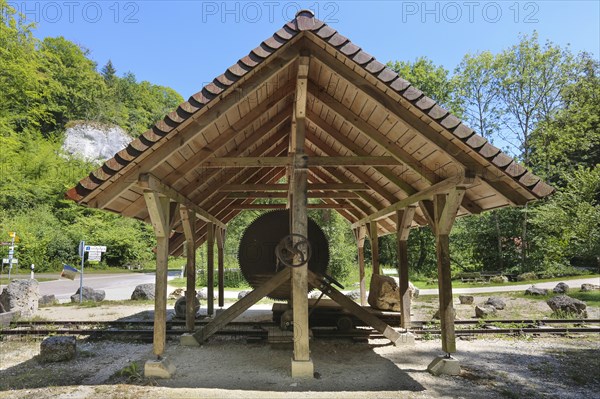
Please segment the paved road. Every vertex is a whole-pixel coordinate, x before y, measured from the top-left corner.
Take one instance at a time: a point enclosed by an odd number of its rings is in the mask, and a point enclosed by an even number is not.
[[[155,279],[155,273],[119,273],[117,274],[92,274],[84,275],[84,285],[89,286],[95,289],[100,289],[106,291],[106,300],[118,300],[129,299],[135,287],[139,284],[150,283],[154,283]],[[57,299],[62,302],[68,302],[71,296],[76,292],[79,287],[79,279],[71,280],[61,278],[53,281],[40,282],[40,293],[43,295],[48,294],[52,294],[56,295]],[[462,288],[455,288],[452,293],[459,294],[470,294],[515,291],[525,291],[531,284],[520,284],[518,285],[497,286]],[[593,278],[565,280],[570,287],[579,287],[585,283],[600,285],[600,277]],[[558,282],[545,282],[536,284],[536,287],[552,289]],[[423,295],[438,295],[438,289],[423,289],[419,291]],[[238,291],[225,291],[225,298],[237,298]],[[169,272],[169,280],[179,276],[179,272]],[[38,275],[38,277],[48,277],[55,278],[56,274],[50,275]],[[27,278],[20,275],[19,278]]]
[[[130,299],[132,292],[138,284],[155,283],[155,272],[148,273],[124,273],[102,274],[84,274],[84,286],[88,286],[98,290],[105,290],[107,300],[117,300]],[[66,302],[70,301],[70,296],[74,294],[78,289],[80,283],[78,276],[73,280],[61,278],[51,281],[46,281],[40,282],[40,295],[54,294],[60,302]],[[58,273],[54,274],[35,274],[39,278],[57,278]],[[179,272],[169,272],[169,280],[179,276]],[[28,278],[28,276],[19,275],[18,278]]]

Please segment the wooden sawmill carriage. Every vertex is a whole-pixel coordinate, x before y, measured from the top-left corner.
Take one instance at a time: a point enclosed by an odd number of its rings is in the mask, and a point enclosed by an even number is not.
[[[198,345],[252,305],[284,284],[289,284],[294,327],[294,344],[291,371],[293,377],[312,377],[313,369],[309,348],[307,291],[312,287],[325,290],[327,295],[398,345],[402,345],[410,328],[410,299],[408,287],[408,234],[411,227],[429,225],[435,233],[443,355],[431,363],[438,368],[456,351],[450,269],[449,234],[456,217],[508,206],[518,206],[549,195],[553,189],[475,132],[419,90],[305,9],[268,39],[118,153],[67,193],[68,197],[85,206],[103,209],[152,223],[157,240],[156,257],[156,290],[153,349],[158,360],[146,363],[146,372],[161,368],[167,376],[173,369],[163,356],[166,343],[167,264],[169,255],[187,255],[187,302],[195,298],[195,250],[207,242],[208,314],[214,314],[214,295],[215,243],[217,248],[218,306],[223,307],[223,249],[227,223],[243,210],[288,208],[290,245],[299,251],[288,253],[290,262],[299,267],[279,267],[249,294],[215,316],[210,323],[195,331],[193,306],[187,306],[186,325],[190,332],[181,342]],[[364,239],[371,240],[373,273],[379,273],[377,236],[397,233],[401,310],[400,333],[333,288],[322,274],[309,270],[305,261],[308,247],[300,241],[310,237],[307,208],[332,208],[350,222],[356,238],[360,273],[361,304],[365,305]],[[255,204],[259,198],[285,198],[287,204],[275,205]]]

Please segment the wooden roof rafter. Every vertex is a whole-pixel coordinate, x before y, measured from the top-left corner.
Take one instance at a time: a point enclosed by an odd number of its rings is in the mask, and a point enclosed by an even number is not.
[[[300,67],[306,67],[306,108],[300,117],[306,126],[306,151],[314,162],[308,173],[311,184],[364,185],[349,195],[339,187],[313,191],[313,196],[320,196],[323,206],[340,204],[351,208],[338,210],[344,217],[354,223],[424,191],[461,169],[476,172],[477,178],[461,195],[460,214],[475,213],[511,204],[521,205],[551,193],[553,189],[519,165],[421,92],[333,29],[306,12],[300,12],[298,16],[165,118],[69,191],[68,197],[85,205],[106,209],[143,220],[149,220],[143,197],[144,189],[135,185],[140,174],[150,173],[167,186],[224,223],[239,213],[233,206],[253,203],[253,198],[237,198],[227,186],[233,184],[280,184],[289,167],[294,148],[285,142],[286,135],[293,134],[298,116],[293,109]],[[378,219],[379,234],[395,232],[396,213]],[[245,157],[241,168],[228,168],[225,173],[210,167],[235,162],[232,157]],[[270,163],[271,167],[249,166],[253,156]],[[413,223],[426,224],[426,215],[419,208]],[[256,197],[264,195],[262,189],[247,189]],[[173,218],[171,225],[179,229],[177,220]],[[199,221],[199,230],[207,223]]]

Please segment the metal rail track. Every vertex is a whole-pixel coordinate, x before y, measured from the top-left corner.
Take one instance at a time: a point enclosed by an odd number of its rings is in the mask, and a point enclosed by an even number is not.
[[[113,321],[109,322],[79,321],[58,321],[52,322],[44,321],[14,322],[9,329],[0,329],[0,335],[41,336],[53,334],[88,335],[93,337],[126,336],[143,340],[151,339],[153,334],[152,321]],[[589,324],[600,324],[600,319],[550,319],[548,320],[485,320],[481,329],[482,321],[478,320],[456,320],[456,325],[472,325],[480,328],[462,328],[456,330],[457,336],[465,336],[494,334],[498,335],[523,334],[581,334],[600,333],[600,326],[590,328]],[[269,333],[264,327],[275,326],[270,322],[235,322],[229,324],[226,328],[218,332],[219,335],[245,336],[259,338],[265,338]],[[372,329],[366,328],[360,328],[345,332],[329,328],[313,328],[313,336],[321,338],[355,338],[360,339],[379,338],[384,336]],[[415,321],[411,332],[418,335],[437,335],[442,334],[436,324],[426,321]],[[172,321],[167,323],[167,334],[171,336],[180,335],[186,332],[184,321]],[[571,327],[559,326],[555,327],[543,326],[549,324],[575,325]],[[207,320],[198,320],[195,325],[207,324]],[[497,325],[511,325],[505,329]],[[577,326],[582,324],[589,325],[585,327]],[[85,325],[89,328],[80,328]],[[139,328],[145,326],[149,328]]]

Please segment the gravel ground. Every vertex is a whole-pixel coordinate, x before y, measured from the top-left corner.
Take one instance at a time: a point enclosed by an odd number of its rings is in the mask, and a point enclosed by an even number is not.
[[[166,354],[178,369],[170,380],[147,380],[134,372],[118,377],[117,372],[135,360],[140,365],[151,356],[151,345],[116,342],[79,342],[77,360],[49,365],[39,363],[36,357],[39,351],[39,342],[4,342],[0,344],[0,398],[142,398],[187,397],[322,398],[435,398],[440,397],[485,398],[596,398],[600,387],[599,368],[600,341],[587,337],[557,338],[479,339],[472,341],[458,341],[458,355],[463,371],[460,377],[435,377],[426,372],[426,366],[439,352],[440,340],[420,341],[412,348],[396,348],[379,339],[360,344],[340,340],[316,341],[311,344],[311,355],[320,378],[295,381],[289,375],[291,351],[272,348],[265,344],[247,344],[243,341],[217,338],[200,348],[181,347],[176,341],[169,342]]]
[[[205,345],[195,348],[179,346],[177,339],[168,341],[166,355],[177,367],[176,375],[170,380],[150,380],[142,377],[145,360],[153,358],[151,344],[114,341],[92,341],[79,337],[77,359],[67,362],[46,365],[38,361],[40,341],[0,339],[0,398],[190,398],[194,397],[273,398],[435,398],[440,397],[473,398],[597,398],[600,390],[600,337],[596,335],[544,338],[528,336],[512,337],[487,335],[474,340],[458,340],[456,357],[460,360],[463,372],[458,377],[434,377],[425,370],[427,366],[441,351],[440,339],[419,339],[413,348],[395,348],[384,340],[372,340],[367,343],[354,343],[344,340],[314,340],[311,344],[311,355],[319,378],[295,381],[289,375],[292,349],[276,349],[262,343],[247,344],[244,340],[221,336],[214,337]],[[117,305],[103,304],[97,307],[59,306],[40,309],[35,318],[53,320],[111,320],[127,318],[152,319],[152,305]],[[550,317],[550,310],[543,300],[518,298],[504,294],[507,309],[498,313],[498,319]],[[415,301],[413,311],[415,320],[429,319],[437,307],[437,297],[422,297]],[[269,320],[270,304],[257,305],[244,315],[243,319]],[[474,305],[457,305],[457,318],[472,318]],[[599,308],[588,308],[589,317],[599,318]],[[475,296],[475,304],[482,304],[490,295]]]

